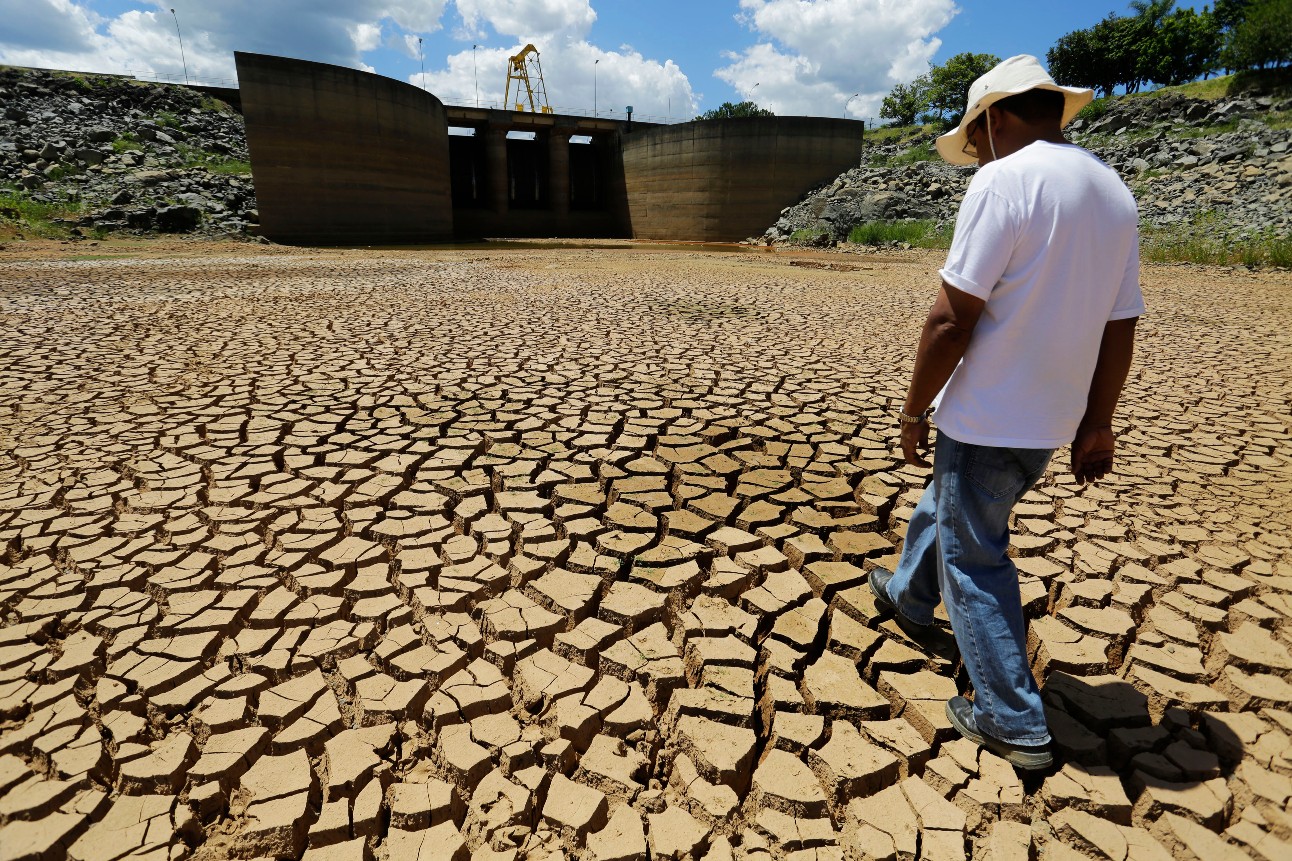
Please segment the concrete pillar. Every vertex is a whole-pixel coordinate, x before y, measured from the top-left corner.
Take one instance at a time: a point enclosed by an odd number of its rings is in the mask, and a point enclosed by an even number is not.
[[[570,164],[569,159],[570,133],[554,132],[548,135],[548,156],[549,190],[552,211],[559,225],[567,219],[570,209]]]
[[[487,184],[491,207],[497,214],[505,214],[509,211],[510,183],[508,164],[506,129],[489,127],[484,130],[485,137],[487,176]]]

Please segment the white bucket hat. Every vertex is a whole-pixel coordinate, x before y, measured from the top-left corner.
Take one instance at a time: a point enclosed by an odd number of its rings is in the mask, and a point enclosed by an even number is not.
[[[1033,89],[1045,89],[1062,93],[1065,100],[1061,126],[1066,126],[1084,106],[1093,100],[1093,90],[1057,85],[1035,57],[1030,55],[1017,55],[1003,61],[973,82],[968,93],[968,103],[963,117],[957,128],[939,137],[936,142],[937,150],[945,161],[958,165],[970,165],[978,163],[976,157],[963,152],[968,143],[966,128],[989,106],[1002,99]]]

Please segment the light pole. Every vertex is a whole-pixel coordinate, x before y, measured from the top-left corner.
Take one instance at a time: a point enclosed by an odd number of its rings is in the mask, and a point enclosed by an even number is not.
[[[422,81],[424,92],[426,92],[427,88],[425,78],[424,64],[422,47],[423,39],[419,35],[418,40],[418,47],[419,65],[421,72]]]
[[[756,82],[750,90],[749,93],[748,100],[751,104],[755,104],[754,99],[754,93],[761,82]]]
[[[599,58],[594,61],[594,117],[596,117],[598,113],[597,106],[597,68],[599,64]]]
[[[186,59],[182,41],[182,36],[175,8],[170,9],[174,20],[178,38],[183,66],[186,85],[190,83],[187,70]]]
[[[476,51],[479,45],[473,44],[473,73],[475,89],[475,104],[478,109],[479,107],[478,80],[478,68],[476,60]]]
[[[859,93],[854,93],[846,100],[843,108],[843,112],[846,118],[847,110],[848,106],[852,100],[859,97]]]

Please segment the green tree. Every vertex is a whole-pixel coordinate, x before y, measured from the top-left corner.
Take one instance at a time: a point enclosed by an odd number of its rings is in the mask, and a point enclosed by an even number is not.
[[[1047,51],[1046,59],[1049,72],[1058,84],[1067,86],[1084,87],[1101,90],[1106,97],[1111,91],[1107,76],[1103,74],[1106,58],[1091,29],[1072,31],[1063,36]]]
[[[752,101],[743,101],[738,103],[725,102],[717,108],[705,112],[698,116],[697,120],[726,119],[748,117],[766,117],[775,116],[772,111],[762,108]]]
[[[1177,9],[1153,22],[1142,22],[1137,52],[1139,77],[1164,85],[1174,85],[1193,80],[1214,70],[1218,61],[1221,43],[1221,33],[1215,17],[1205,6],[1201,14],[1191,8]]]
[[[1144,81],[1140,74],[1138,53],[1142,46],[1142,29],[1137,19],[1110,14],[1092,28],[1093,39],[1101,48],[1103,55],[1100,71],[1101,83],[1105,95],[1110,95],[1117,86],[1122,86],[1129,92],[1137,92]]]
[[[911,125],[915,123],[918,116],[928,109],[929,76],[925,74],[917,78],[909,84],[897,84],[881,102],[880,118],[893,120],[896,125]]]
[[[941,122],[948,127],[958,124],[966,107],[969,89],[973,82],[1000,62],[1000,58],[991,54],[977,54],[966,52],[950,57],[942,66],[933,66],[928,74],[927,107],[926,119]]]
[[[1130,91],[1138,88],[1140,82],[1136,50],[1139,32],[1135,19],[1110,14],[1089,29],[1073,31],[1060,38],[1047,53],[1046,57],[1051,75],[1062,85],[1084,87],[1096,90],[1103,96],[1110,96],[1119,85]]]
[[[1282,65],[1292,62],[1292,0],[1253,0],[1242,11],[1242,18],[1229,29],[1221,60],[1226,67],[1236,69],[1259,68]]]
[[[1232,29],[1244,19],[1247,7],[1251,5],[1251,0],[1215,0],[1212,12],[1220,29],[1225,32]]]

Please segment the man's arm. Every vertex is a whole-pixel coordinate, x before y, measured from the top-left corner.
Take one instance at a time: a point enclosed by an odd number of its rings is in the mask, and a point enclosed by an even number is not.
[[[911,382],[903,409],[907,415],[917,415],[925,411],[944,386],[963,356],[985,305],[985,301],[944,283],[923,327]],[[921,448],[928,448],[928,422],[915,424],[903,424],[901,431],[901,444],[906,463],[928,467],[928,462],[918,454]]]
[[[1107,322],[1105,326],[1096,367],[1092,379],[1087,401],[1087,407],[1072,444],[1072,472],[1080,483],[1101,479],[1113,470],[1115,439],[1112,429],[1113,416],[1132,362],[1137,317]]]

